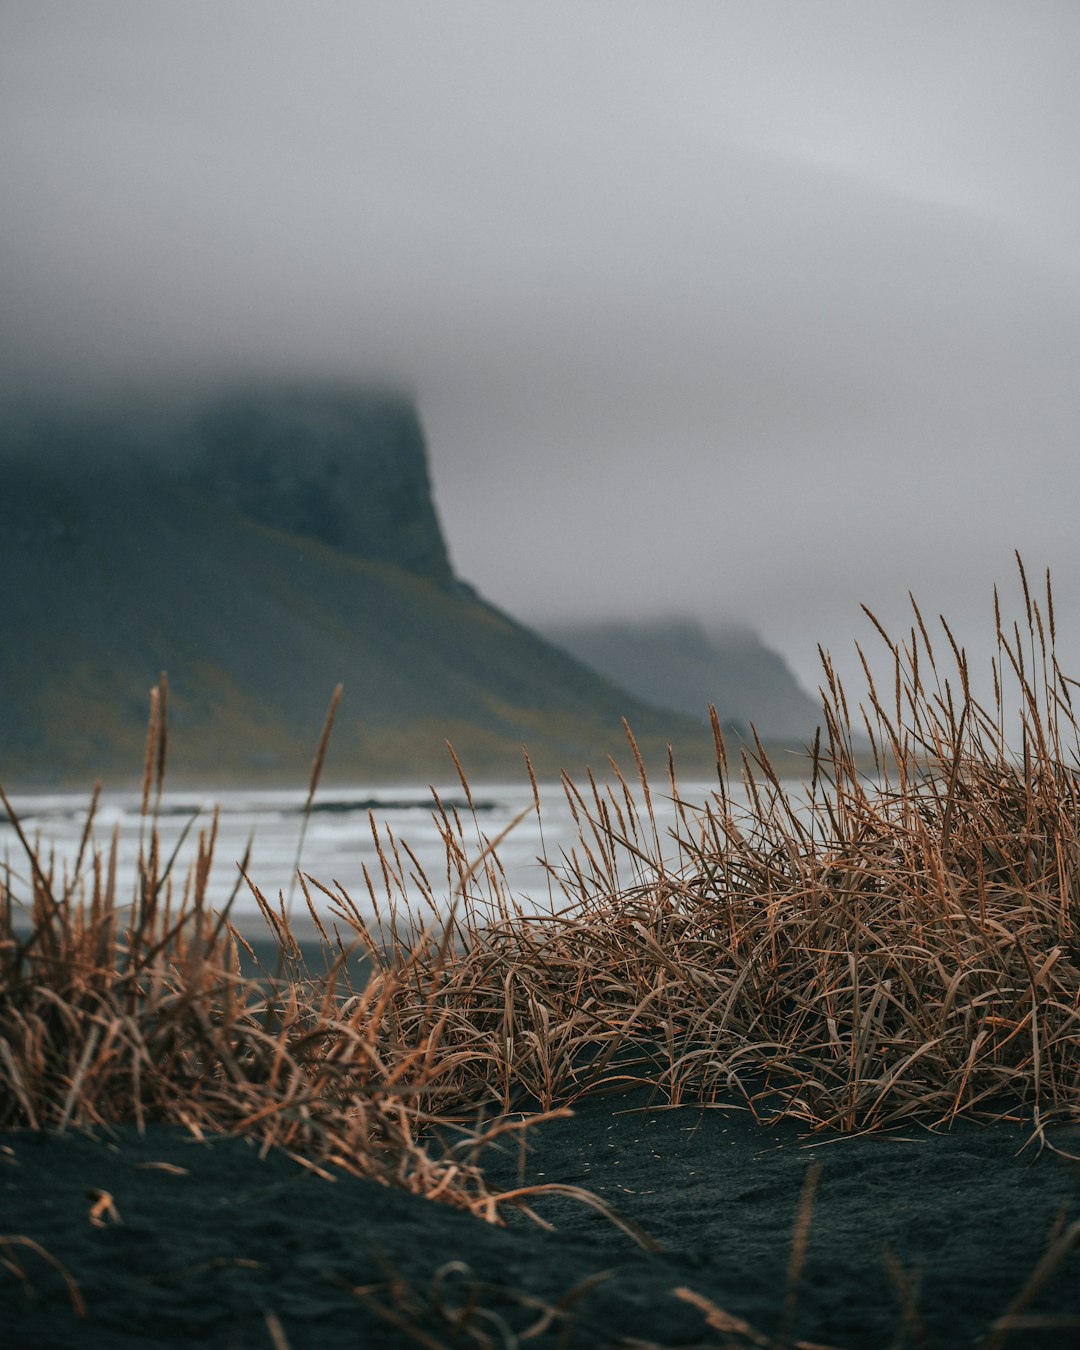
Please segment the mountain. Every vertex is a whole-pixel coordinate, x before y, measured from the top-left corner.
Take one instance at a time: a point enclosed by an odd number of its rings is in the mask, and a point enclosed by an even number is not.
[[[202,495],[234,508],[254,520],[294,534],[310,537],[357,557],[386,562],[446,584],[454,577],[432,497],[423,432],[411,400],[385,393],[359,396],[351,390],[270,389],[222,397],[200,412],[194,429],[198,447],[187,478]]]
[[[219,394],[142,398],[114,406],[6,409],[0,417],[0,632],[0,780],[7,788],[88,783],[101,774],[111,787],[140,780],[149,690],[163,669],[169,673],[171,783],[305,781],[331,692],[339,680],[346,686],[327,760],[327,777],[366,782],[452,774],[443,739],[450,738],[471,776],[521,776],[523,741],[543,774],[629,757],[620,719],[627,716],[647,755],[657,760],[672,739],[682,759],[707,763],[712,749],[695,720],[655,710],[485,602],[453,570],[432,499],[424,441],[412,402],[394,394],[300,385],[251,387]]]
[[[655,621],[582,623],[543,626],[544,635],[602,675],[618,679],[620,684],[647,704],[702,718],[709,704],[715,705],[722,721],[746,733],[753,723],[762,738],[794,747],[810,743],[822,718],[820,706],[803,691],[781,656],[766,646],[749,627],[728,627],[710,635],[701,624],[687,618],[670,618]]]

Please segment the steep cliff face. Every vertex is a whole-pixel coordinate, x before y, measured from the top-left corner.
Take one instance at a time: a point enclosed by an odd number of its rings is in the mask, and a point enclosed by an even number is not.
[[[198,414],[189,430],[196,449],[188,481],[200,491],[262,523],[301,536],[310,537],[361,558],[388,563],[447,582],[452,577],[451,565],[432,499],[424,437],[411,401],[391,394],[292,387],[233,393],[216,401]]]
[[[367,560],[389,563],[443,582],[452,579],[452,568],[433,501],[424,436],[411,400],[391,392],[297,384],[252,386],[202,398],[165,393],[108,405],[0,410],[0,467],[9,478],[33,476],[38,484],[38,512],[55,523],[74,495],[89,503],[95,494],[154,485],[161,492],[179,486],[265,525],[320,542]]]

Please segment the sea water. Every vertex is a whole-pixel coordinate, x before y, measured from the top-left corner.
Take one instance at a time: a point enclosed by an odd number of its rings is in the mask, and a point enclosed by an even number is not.
[[[379,850],[399,869],[406,892],[419,899],[422,888],[414,874],[421,868],[436,900],[449,906],[460,881],[460,864],[448,862],[442,822],[429,786],[320,787],[305,823],[306,789],[166,791],[157,816],[161,857],[166,860],[177,849],[172,875],[175,895],[196,853],[199,831],[209,832],[215,806],[220,814],[207,895],[213,906],[222,907],[235,892],[232,913],[240,920],[256,916],[259,907],[251,887],[239,875],[239,864],[250,847],[247,878],[274,905],[292,897],[291,912],[304,916],[308,907],[294,879],[298,867],[335,893],[343,888],[368,919],[374,914],[365,868],[380,904],[388,893]],[[505,893],[525,907],[561,907],[567,900],[559,884],[572,856],[587,870],[590,865],[579,835],[582,823],[594,857],[598,851],[579,802],[577,822],[569,798],[560,784],[540,784],[540,813],[533,809],[533,792],[529,783],[474,786],[471,807],[459,783],[435,788],[446,812],[460,821],[459,842],[469,865],[477,863],[473,893],[491,893],[482,876],[490,843],[505,875]],[[90,804],[85,794],[24,794],[12,798],[13,812],[61,891],[73,874]],[[118,900],[132,900],[148,829],[137,793],[104,793],[99,803],[81,870],[88,875],[94,849],[106,857],[114,832],[118,841]],[[10,869],[12,894],[29,894],[29,863],[11,821],[0,820],[0,866]],[[679,853],[670,831],[679,823],[671,794],[652,788],[659,851],[670,863]],[[693,783],[678,787],[689,818],[710,799],[715,784]],[[640,788],[635,792],[647,851],[657,852]],[[629,885],[635,879],[632,853],[622,852],[619,872]],[[318,912],[328,914],[332,903],[320,890],[309,887]],[[626,810],[622,788],[615,784],[610,797]],[[590,789],[584,793],[590,816],[598,816]]]

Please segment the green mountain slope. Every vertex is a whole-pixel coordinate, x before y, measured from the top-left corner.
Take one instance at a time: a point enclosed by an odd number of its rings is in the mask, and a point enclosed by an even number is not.
[[[0,457],[4,505],[0,518],[0,779],[7,787],[139,778],[149,689],[163,669],[170,680],[171,782],[292,781],[306,777],[331,691],[339,680],[346,686],[326,767],[329,776],[358,780],[446,776],[451,767],[443,741],[450,738],[469,773],[479,779],[522,774],[521,743],[527,743],[540,772],[628,757],[619,719],[626,715],[652,758],[673,738],[682,756],[707,763],[710,748],[695,721],[653,710],[486,603],[453,576],[431,501],[422,441],[412,434],[394,440],[414,414],[368,418],[367,443],[328,405],[318,432],[321,391],[246,396],[249,416],[277,448],[259,463],[257,437],[209,440],[199,428],[223,418],[221,403],[197,413],[20,420]]]

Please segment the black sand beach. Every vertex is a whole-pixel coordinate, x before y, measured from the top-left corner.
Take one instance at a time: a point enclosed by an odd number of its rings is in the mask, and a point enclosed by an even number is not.
[[[657,1249],[647,1250],[581,1200],[557,1193],[535,1199],[552,1232],[515,1213],[503,1228],[443,1205],[338,1172],[329,1181],[278,1151],[261,1158],[256,1147],[237,1138],[194,1139],[180,1128],[159,1126],[107,1135],[9,1133],[0,1140],[0,1233],[6,1236],[1,1273],[6,1347],[212,1347],[308,1350],[350,1346],[737,1346],[809,1342],[846,1347],[953,1347],[981,1345],[1046,1251],[1052,1233],[1080,1218],[1076,1165],[1028,1147],[1019,1128],[961,1123],[945,1134],[912,1129],[889,1135],[821,1138],[791,1125],[765,1130],[734,1110],[646,1109],[645,1096],[585,1102],[572,1117],[537,1126],[524,1161],[516,1144],[486,1154],[488,1178],[508,1189],[523,1181],[588,1188],[649,1234]],[[1080,1251],[1075,1246],[1024,1313],[1029,1318],[1080,1318]],[[783,1340],[788,1266],[800,1197],[812,1166],[820,1165],[797,1304]],[[1024,1327],[997,1343],[1015,1347],[1065,1347],[1080,1344],[1080,1324]],[[709,1304],[753,1326],[754,1337],[708,1322]],[[1052,1137],[1079,1152],[1080,1131],[1070,1128]],[[905,1324],[903,1285],[919,1313]]]
[[[483,890],[436,932],[404,933],[380,961],[362,917],[343,928],[361,940],[344,969],[313,927],[270,921],[239,959],[205,896],[210,856],[202,850],[180,901],[169,907],[157,832],[139,871],[136,905],[123,905],[100,853],[79,895],[53,881],[48,856],[28,843],[33,895],[0,898],[0,1350],[123,1350],[132,1347],[304,1350],[421,1345],[427,1349],[816,1350],[1069,1350],[1080,1345],[1080,791],[1059,727],[1037,711],[1071,707],[1033,601],[1028,637],[1056,682],[1026,692],[1028,753],[1020,767],[1003,745],[1002,718],[931,698],[913,674],[909,690],[914,744],[938,746],[941,774],[897,753],[898,788],[864,782],[853,756],[844,693],[834,690],[822,793],[810,828],[768,765],[742,767],[755,812],[740,824],[725,788],[672,862],[662,857],[651,808],[638,812],[630,790],[585,798],[573,904],[546,916],[519,914],[490,865]],[[572,1101],[574,1113],[499,1132],[494,1112]],[[476,880],[461,820],[446,826],[447,865]],[[717,1103],[737,1074],[750,1095],[712,1106],[666,1106],[660,1089]],[[381,862],[403,893],[402,923],[415,913],[397,846]],[[163,778],[165,736],[159,722],[146,783]],[[828,1135],[835,1122],[880,1126],[901,1120],[903,1130]],[[655,1087],[601,1097],[618,1071]],[[756,1123],[745,1101],[785,1116],[775,1128]],[[534,1214],[512,1207],[523,1189]]]

